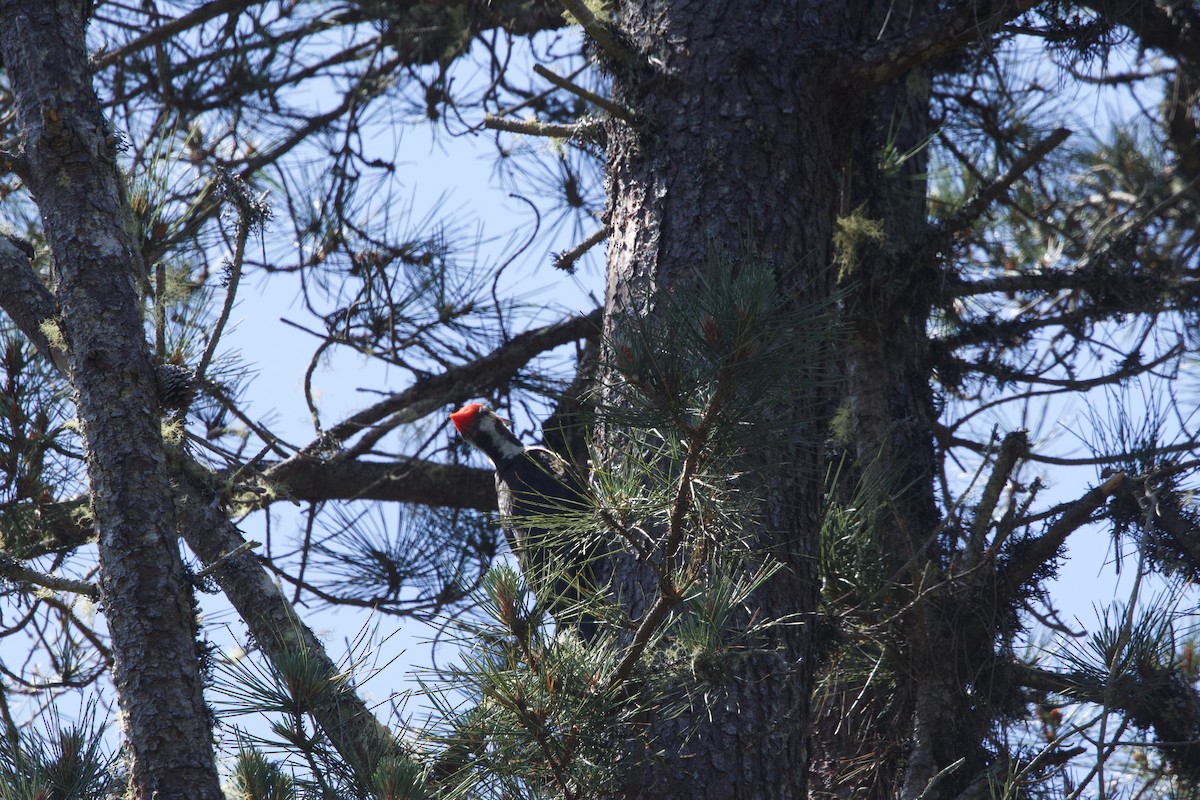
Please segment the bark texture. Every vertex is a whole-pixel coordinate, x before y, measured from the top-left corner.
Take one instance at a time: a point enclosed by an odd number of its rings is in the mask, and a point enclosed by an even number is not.
[[[93,88],[83,37],[90,2],[28,0],[0,2],[0,52],[15,100],[20,138],[14,164],[36,199],[57,269],[57,299],[78,403],[99,542],[102,600],[113,644],[113,666],[135,798],[215,800],[221,796],[211,740],[210,717],[203,700],[191,596],[174,539],[175,512],[166,469],[152,364],[132,278],[134,248],[121,222],[126,209],[113,144]]]
[[[638,114],[636,125],[613,125],[609,135],[610,224],[606,332],[619,330],[624,319],[654,311],[655,301],[704,265],[714,245],[737,257],[751,245],[759,258],[774,266],[780,291],[797,307],[830,294],[834,285],[830,246],[839,204],[839,165],[843,159],[844,98],[831,91],[824,41],[847,41],[852,9],[839,2],[666,3],[630,0],[621,4],[618,26],[639,57],[640,68],[615,70],[617,99]],[[811,629],[803,625],[788,627],[762,654],[745,659],[718,691],[697,702],[682,720],[655,726],[653,747],[663,756],[639,775],[627,796],[666,798],[800,798],[806,796]],[[755,548],[786,565],[755,598],[765,616],[811,615],[816,607],[817,512],[821,493],[819,434],[805,446],[781,445],[761,457],[788,468],[770,470]],[[797,384],[781,401],[778,414],[819,431],[831,399],[821,390]],[[619,456],[619,444],[607,440],[608,456]],[[689,729],[689,714],[700,724]]]
[[[246,542],[226,514],[209,500],[209,491],[181,472],[178,476],[181,534],[191,549],[208,565],[216,565],[213,577],[246,624],[255,642],[282,673],[288,662],[294,670],[297,657],[302,657],[316,674],[331,687],[308,709],[343,759],[366,775],[371,775],[381,757],[405,755],[397,738],[375,717],[349,681],[349,674],[331,659],[314,633],[299,617],[276,583],[261,565],[254,554],[240,549]]]

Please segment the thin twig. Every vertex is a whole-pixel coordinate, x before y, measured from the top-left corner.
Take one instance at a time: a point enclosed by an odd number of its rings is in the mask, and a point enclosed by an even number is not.
[[[607,238],[610,232],[609,226],[604,225],[575,247],[558,253],[553,256],[552,261],[555,268],[573,274],[575,269],[575,262],[592,248]]]
[[[918,799],[923,800],[931,796],[933,791],[941,781],[964,765],[966,761],[965,757],[961,757],[946,767],[930,778]]]
[[[533,120],[514,120],[491,115],[486,115],[484,125],[488,129],[498,130],[548,138],[559,138],[571,140],[590,140],[600,128],[600,122],[579,123],[570,125],[553,123],[544,123]]]
[[[545,99],[554,92],[554,89],[548,89],[529,96],[513,105],[500,110],[494,117],[507,117],[522,109],[540,102]],[[566,76],[568,80],[573,80],[591,65],[586,62]]]
[[[205,23],[223,14],[236,15],[255,4],[259,0],[213,0],[202,5],[189,13],[158,26],[152,28],[140,37],[118,49],[98,56],[94,61],[94,65],[97,70],[105,68],[115,63],[122,62],[138,51],[167,41],[177,34]]]
[[[974,2],[958,4],[957,10],[947,14],[931,15],[928,23],[902,35],[890,37],[866,48],[839,54],[843,62],[837,72],[849,86],[863,80],[879,86],[976,41],[984,41],[993,32],[1038,4],[1039,0],[978,0]]]
[[[228,411],[256,435],[278,455],[286,460],[300,448],[285,441],[254,421],[238,407],[232,396],[220,385],[210,380],[205,382],[203,386],[205,392],[217,400]]]
[[[565,90],[606,111],[614,117],[632,123],[636,117],[634,113],[611,100],[588,90],[557,74],[541,64],[535,64],[533,68],[536,73],[558,87]]]
[[[652,637],[669,615],[672,608],[678,603],[680,598],[660,594],[644,617],[627,649],[624,657],[609,681],[606,691],[612,691],[632,675],[633,670]]]
[[[207,343],[205,350],[195,370],[194,382],[196,386],[202,385],[205,373],[213,357],[224,328],[230,316],[234,304],[241,275],[246,246],[250,233],[251,221],[244,216],[239,209],[234,256],[230,264],[228,285],[224,304]]]
[[[992,517],[1003,489],[1007,484],[1019,459],[1029,452],[1029,442],[1027,433],[1023,430],[1010,432],[1005,436],[997,454],[995,466],[985,486],[980,502],[976,507],[966,554],[965,564],[968,568],[976,566],[983,551],[983,544],[987,531],[991,526]]]

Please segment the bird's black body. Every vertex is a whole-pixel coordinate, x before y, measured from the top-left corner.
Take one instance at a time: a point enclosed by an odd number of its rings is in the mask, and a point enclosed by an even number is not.
[[[565,459],[547,448],[524,445],[492,410],[472,402],[450,416],[462,436],[484,452],[495,466],[498,501],[506,538],[535,594],[562,623],[563,612],[578,604],[590,575],[584,548],[570,545],[568,535],[553,526],[554,519],[588,508],[584,484]],[[595,620],[574,610],[566,613],[586,638],[591,638],[595,627]]]

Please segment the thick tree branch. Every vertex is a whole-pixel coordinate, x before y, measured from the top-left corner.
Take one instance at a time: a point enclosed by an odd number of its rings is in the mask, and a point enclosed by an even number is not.
[[[475,396],[502,383],[537,356],[555,347],[595,335],[598,331],[602,312],[598,309],[588,314],[575,317],[518,335],[489,354],[469,364],[451,368],[440,374],[422,380],[332,427],[322,436],[264,474],[268,481],[288,485],[293,472],[302,463],[320,459],[320,454],[363,431],[381,426],[388,429],[420,419],[442,406]],[[335,456],[330,461],[337,464],[342,460]]]
[[[55,365],[64,376],[69,375],[66,353],[52,345],[46,334],[45,324],[57,326],[58,309],[55,300],[49,291],[34,274],[28,255],[10,239],[0,236],[0,307],[41,354]]]
[[[224,593],[246,623],[255,642],[272,662],[281,667],[301,654],[337,690],[324,693],[310,711],[341,756],[356,767],[372,770],[381,756],[405,756],[399,742],[372,713],[347,681],[347,676],[328,655],[317,637],[301,620],[278,586],[265,571],[241,534],[220,508],[211,502],[207,491],[183,470],[175,472],[180,502],[180,533],[193,552],[208,566],[213,566],[213,576]]]
[[[1090,521],[1095,513],[1107,500],[1126,486],[1129,480],[1124,472],[1118,472],[1068,506],[1062,515],[1040,536],[1030,541],[998,574],[997,581],[999,592],[1007,597],[1017,597],[1024,587],[1042,567],[1056,557],[1060,548],[1068,536]]]
[[[876,85],[885,84],[918,67],[955,52],[973,42],[986,39],[1004,25],[1039,4],[1043,0],[960,0],[954,10],[944,14],[930,15],[927,23],[901,35],[887,39],[875,45],[845,54],[842,68],[838,73],[847,85],[854,86],[864,81]]]
[[[15,582],[30,584],[57,591],[61,591],[84,595],[94,600],[98,600],[100,595],[99,588],[95,583],[60,577],[41,572],[25,567],[20,563],[0,555],[0,578]]]
[[[493,512],[497,508],[494,471],[414,460],[402,462],[341,461],[335,464],[325,461],[307,460],[295,462],[285,470],[278,469],[279,463],[265,465],[264,470],[275,483],[273,488],[284,497],[307,502],[320,502],[332,500],[369,500],[410,503]],[[286,482],[279,482],[279,476],[286,473]]]
[[[261,509],[283,498],[312,503],[337,500],[366,500],[407,503],[494,512],[497,506],[494,472],[490,470],[420,461],[396,462],[345,461],[333,464],[327,461],[309,460],[295,463],[289,470],[286,484],[274,478],[272,494],[258,502]],[[50,553],[74,549],[95,540],[96,531],[81,512],[88,507],[88,497],[82,496],[43,508],[40,526],[41,540],[33,544],[23,541],[16,547],[0,535],[0,551],[19,550],[22,558],[33,558]],[[214,483],[223,484],[229,480],[231,473],[219,472],[213,475]],[[277,477],[276,464],[265,464],[265,470]]]
[[[613,30],[607,22],[596,17],[588,3],[583,0],[558,0],[561,4],[605,53],[614,60],[626,66],[633,66],[637,60],[637,54],[618,40]]]

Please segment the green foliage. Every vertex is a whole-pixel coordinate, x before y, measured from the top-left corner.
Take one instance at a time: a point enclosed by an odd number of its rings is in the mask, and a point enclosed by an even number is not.
[[[1067,694],[1078,699],[1140,710],[1151,708],[1162,683],[1171,681],[1177,666],[1176,659],[1177,644],[1173,614],[1163,612],[1164,598],[1141,609],[1130,609],[1118,604],[1111,608],[1100,621],[1100,627],[1079,643],[1071,643],[1063,654],[1069,688]],[[1139,714],[1135,722],[1147,727],[1153,718]]]
[[[124,789],[114,756],[105,753],[102,743],[105,726],[95,721],[95,707],[89,707],[80,721],[68,724],[62,721],[57,711],[52,708],[40,731],[35,729],[23,732],[10,729],[0,740],[0,800],[107,800]]]
[[[350,675],[362,667],[360,658],[333,675],[326,674],[319,661],[304,649],[276,656],[272,663],[265,663],[250,655],[222,660],[215,665],[214,705],[220,719],[233,724],[241,718],[254,717],[267,722],[268,733],[253,735],[238,727],[233,728],[238,750],[234,771],[235,785],[247,800],[297,798],[362,798],[372,800],[424,800],[424,771],[416,764],[386,755],[369,763],[347,763],[313,716],[314,707],[334,702],[339,694],[349,691]],[[266,759],[265,752],[285,754],[285,760],[277,763]]]
[[[440,706],[442,719],[431,739],[438,752],[433,768],[454,790],[451,796],[582,797],[595,795],[601,787],[614,785],[640,727],[636,717],[642,701],[637,682],[614,682],[617,646],[611,632],[585,645],[574,629],[551,630],[532,602],[530,590],[518,574],[502,564],[488,574],[480,607],[496,622],[467,627],[461,643],[465,649],[457,664],[437,674],[438,688],[429,690],[431,699]]]
[[[504,565],[493,568],[486,578],[478,607],[490,621],[465,627],[461,660],[437,675],[440,688],[430,694],[440,706],[431,771],[463,795],[577,798],[599,796],[616,785],[656,746],[646,738],[650,721],[661,722],[706,699],[732,672],[733,660],[761,652],[767,628],[798,621],[763,618],[754,599],[780,566],[754,549],[761,498],[757,459],[763,449],[785,442],[817,442],[819,426],[782,400],[799,389],[822,387],[831,379],[820,367],[830,359],[838,330],[830,302],[796,308],[777,286],[772,268],[754,259],[732,260],[715,253],[695,277],[665,296],[653,311],[617,327],[612,344],[611,382],[598,392],[597,420],[622,436],[621,458],[594,460],[587,507],[521,520],[549,532],[526,545],[547,555],[529,560],[548,565],[537,575],[520,575]],[[601,581],[580,581],[579,555],[597,560],[597,569],[609,569],[607,556],[622,551],[636,555],[643,588],[613,591]],[[557,627],[545,614],[530,586],[571,586],[580,612],[602,621],[599,634],[586,642],[570,623],[577,612],[556,606]]]
[[[820,570],[824,598],[841,608],[851,607],[885,590],[889,580],[889,560],[881,550],[876,528],[887,515],[886,488],[890,483],[878,467],[861,471],[848,498],[839,499],[840,483],[844,480],[840,470],[832,470],[826,482],[827,498],[820,531]]]
[[[248,748],[241,748],[238,753],[231,775],[232,790],[230,800],[292,800],[296,797],[295,790],[295,783],[277,764],[270,762],[261,752]]]
[[[680,672],[679,681],[693,680],[699,689],[708,684],[719,685],[730,676],[732,659],[755,652],[762,635],[771,627],[783,624],[796,624],[798,620],[778,620],[752,616],[748,621],[745,616],[746,609],[753,607],[753,594],[768,582],[781,566],[769,561],[754,574],[737,569],[738,564],[733,558],[726,562],[715,562],[710,565],[706,578],[687,599],[687,613],[681,614],[670,631],[671,636],[664,644],[662,656],[654,663],[656,668],[667,668],[670,674]]]
[[[826,368],[839,338],[835,297],[796,307],[793,297],[776,283],[775,268],[749,255],[737,260],[725,254],[714,244],[707,264],[660,299],[651,313],[618,322],[612,343],[614,382],[598,392],[598,416],[604,421],[671,442],[678,452],[685,452],[689,445],[702,451],[713,462],[739,458],[749,451],[796,439],[817,440],[813,419],[797,418],[780,408],[781,392],[828,385],[833,378]]]
[[[381,759],[372,777],[373,796],[379,800],[425,800],[429,795],[425,788],[424,773],[415,763],[392,757]]]

